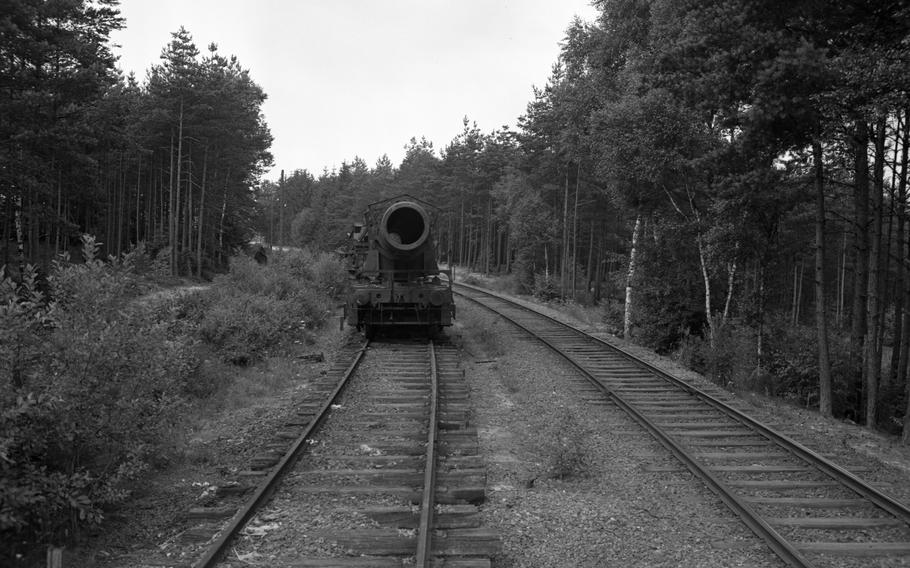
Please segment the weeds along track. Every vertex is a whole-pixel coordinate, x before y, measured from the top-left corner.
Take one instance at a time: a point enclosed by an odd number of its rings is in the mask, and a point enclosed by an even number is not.
[[[499,536],[481,527],[477,505],[484,500],[485,474],[478,452],[476,431],[468,424],[469,404],[467,388],[456,350],[449,345],[423,341],[374,341],[346,354],[326,380],[325,399],[304,410],[293,442],[283,450],[271,445],[245,478],[262,481],[257,484],[239,482],[233,492],[242,492],[246,499],[223,526],[208,528],[215,531],[193,568],[260,565],[281,567],[422,566],[490,567],[490,557],[500,550]]]
[[[581,372],[596,391],[629,414],[717,495],[717,496],[788,565],[801,567],[910,566],[910,509],[844,469],[768,426],[753,419],[723,400],[724,394],[714,395],[692,386],[603,341],[520,304],[478,288],[459,284],[455,289],[456,294],[502,316],[558,353]]]

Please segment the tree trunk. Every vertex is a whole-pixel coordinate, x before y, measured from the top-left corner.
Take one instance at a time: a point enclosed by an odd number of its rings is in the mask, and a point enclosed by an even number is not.
[[[224,253],[224,243],[223,239],[224,235],[224,223],[226,215],[226,199],[227,201],[226,190],[223,199],[219,227],[219,253],[222,254]]]
[[[56,216],[55,247],[54,245],[55,254],[58,254],[62,252],[61,245],[62,240],[60,236],[65,225],[62,218],[62,213],[63,209],[62,204],[62,173],[58,168],[57,173],[57,189],[56,212]]]
[[[125,173],[123,165],[123,151],[119,153],[118,178],[117,189],[115,195],[116,213],[116,241],[112,252],[119,257],[122,251],[124,216],[124,199],[126,192],[126,186]]]
[[[843,231],[843,239],[841,252],[839,258],[837,276],[837,293],[835,323],[838,330],[842,327],[844,315],[845,291],[846,274],[847,248],[847,231]]]
[[[464,201],[462,198],[460,205],[460,226],[459,230],[458,253],[458,265],[464,265],[464,250],[465,234]]]
[[[600,234],[597,243],[597,253],[595,258],[594,273],[595,277],[594,292],[594,301],[599,303],[602,297],[602,282],[605,276],[606,264],[604,261],[604,244],[605,240],[604,235]]]
[[[549,267],[549,261],[548,244],[544,244],[544,249],[545,273],[545,278],[548,283],[550,278]]]
[[[822,415],[828,417],[832,416],[832,393],[830,361],[828,347],[828,336],[826,318],[825,295],[825,197],[822,147],[819,141],[815,140],[812,145],[814,166],[816,197],[816,208],[815,231],[816,243],[815,266],[815,308],[818,348],[819,380],[819,410]]]
[[[726,324],[730,314],[730,309],[734,292],[735,277],[737,269],[737,259],[739,248],[739,242],[736,242],[734,246],[734,257],[727,267],[728,273],[727,291],[722,318],[722,325]]]
[[[710,278],[706,262],[706,257],[702,240],[702,236],[698,234],[697,239],[700,266],[704,285],[704,291],[705,313],[709,331],[709,344],[712,351],[716,348],[716,331],[711,306],[711,299]]]
[[[867,326],[864,348],[864,368],[866,392],[865,419],[866,426],[871,428],[875,426],[877,421],[876,411],[878,394],[879,379],[881,368],[881,348],[877,340],[881,323],[879,284],[880,257],[882,248],[882,192],[885,127],[885,120],[882,116],[876,122],[874,178],[872,193],[872,224],[870,228],[870,241],[871,249],[868,258]]]
[[[593,265],[594,257],[594,240],[595,224],[593,218],[590,223],[590,230],[588,252],[588,256],[586,264],[585,277],[585,293],[589,294],[592,290],[594,279],[594,269]]]
[[[910,117],[905,114],[903,124],[903,138],[898,137],[901,142],[901,154],[900,161],[895,160],[894,170],[900,170],[900,176],[897,183],[897,233],[896,242],[897,274],[894,288],[895,292],[894,329],[893,335],[890,379],[892,383],[901,384],[905,376],[901,372],[901,359],[906,356],[902,352],[905,341],[904,336],[907,331],[905,313],[906,254],[905,239],[906,189],[906,170],[908,158],[908,121]]]
[[[141,167],[142,163],[141,154],[137,158],[137,174],[136,197],[136,206],[135,229],[135,241],[137,246],[141,239],[140,224],[141,200]]]
[[[576,279],[577,267],[577,238],[578,212],[580,188],[580,163],[578,163],[576,170],[576,184],[574,208],[573,214],[572,235],[571,275],[572,299],[576,298],[577,290],[577,283]]]
[[[175,272],[174,254],[175,250],[175,201],[174,178],[174,149],[173,132],[171,133],[170,150],[169,189],[168,210],[168,245],[170,249],[169,267],[172,276]]]
[[[854,158],[854,273],[851,319],[851,352],[852,390],[862,389],[864,378],[863,354],[866,329],[866,310],[868,232],[869,198],[868,169],[868,136],[867,125],[861,120],[857,120],[854,125],[854,131],[852,139]]]
[[[15,215],[13,205],[14,198],[12,196],[1,201],[4,203],[4,222],[2,226],[2,235],[4,246],[2,247],[3,253],[3,260],[2,265],[6,266],[10,264],[10,246],[7,245],[11,241],[12,235],[12,229],[15,224]]]
[[[172,275],[176,276],[178,272],[177,265],[180,223],[182,163],[183,100],[181,98],[180,105],[178,128],[177,163],[176,168],[176,194],[174,199],[173,224],[173,238],[171,244],[171,263]]]
[[[756,372],[760,375],[763,371],[764,338],[765,292],[765,285],[764,276],[766,259],[763,258],[760,262],[758,270],[758,276],[757,291],[758,295],[757,304],[757,322],[758,328],[756,340],[756,355],[757,367]]]
[[[726,324],[730,314],[730,309],[734,292],[735,277],[737,269],[737,264],[735,260],[728,265],[728,270],[727,293],[724,305],[724,308],[722,316],[722,325]]]
[[[184,206],[183,233],[182,240],[182,250],[186,252],[187,274],[191,276],[192,272],[189,265],[192,252],[192,233],[191,229],[192,225],[193,210],[192,205],[192,183],[193,175],[192,168],[193,164],[192,157],[192,149],[188,140],[187,157],[187,164],[188,168],[187,175],[186,194]]]
[[[633,287],[636,265],[637,247],[640,235],[641,225],[641,214],[639,213],[636,218],[635,224],[633,229],[628,269],[626,282],[623,330],[623,337],[629,340],[631,329],[631,315],[633,303]]]
[[[22,211],[22,194],[20,189],[15,196],[14,219],[17,249],[16,257],[19,270],[19,277],[18,281],[20,284],[24,281],[25,269],[24,238]]]
[[[568,253],[569,253],[568,230],[568,216],[569,194],[569,164],[566,165],[564,188],[562,231],[562,239],[560,273],[560,297],[565,300],[566,294],[565,292],[567,285]]]
[[[283,195],[284,183],[285,185],[284,171],[282,170],[279,184],[276,190],[276,199],[275,201],[278,207],[278,228],[276,241],[279,246],[283,246],[285,242],[284,231],[285,220],[284,219],[285,211]]]
[[[904,381],[907,375],[908,355],[910,351],[910,280],[907,273],[908,254],[910,256],[910,242],[905,242],[902,237],[899,268],[902,280],[902,286],[896,291],[903,297],[902,324],[903,331],[899,345],[899,356],[897,368],[894,378],[899,384]],[[903,134],[898,191],[900,206],[898,211],[899,217],[899,235],[905,221],[904,216],[906,212],[908,163],[908,143],[910,143],[910,110],[904,112],[905,117]]]
[[[34,205],[35,196],[33,191],[27,190],[25,194],[26,199],[25,206],[23,211],[22,224],[24,234],[23,243],[24,248],[26,240],[28,243],[28,250],[24,249],[23,258],[26,257],[30,260],[30,264],[34,264],[36,259],[35,248],[35,240],[33,228],[35,224],[36,214],[35,216]]]
[[[200,200],[198,216],[198,232],[196,246],[196,254],[197,278],[202,278],[202,257],[203,241],[204,211],[207,170],[207,161],[208,147],[204,149],[203,168],[200,191]]]

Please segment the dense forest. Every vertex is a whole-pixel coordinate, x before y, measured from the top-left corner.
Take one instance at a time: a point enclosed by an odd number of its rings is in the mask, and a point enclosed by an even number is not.
[[[599,19],[571,23],[547,84],[536,90],[516,128],[483,133],[466,117],[462,132],[439,151],[424,139],[412,139],[398,168],[383,156],[372,168],[359,157],[317,176],[302,170],[260,187],[259,233],[274,243],[337,247],[365,204],[404,191],[444,208],[439,245],[441,259],[482,272],[511,275],[515,291],[599,307],[618,333],[675,355],[728,387],[753,388],[868,425],[900,431],[906,413],[910,311],[910,279],[908,275],[907,166],[910,8],[900,1],[821,2],[598,0]]]
[[[0,141],[0,200],[3,238],[2,261],[10,271],[22,272],[27,261],[43,267],[58,254],[80,247],[80,234],[92,234],[102,246],[102,255],[118,255],[141,243],[173,272],[201,275],[223,265],[233,249],[250,239],[256,204],[250,189],[271,160],[268,150],[272,139],[259,110],[266,96],[235,57],[222,56],[214,43],[202,55],[185,28],[177,31],[141,84],[133,75],[125,77],[116,69],[108,34],[124,25],[115,1],[101,0],[94,2],[5,2],[0,23]]]

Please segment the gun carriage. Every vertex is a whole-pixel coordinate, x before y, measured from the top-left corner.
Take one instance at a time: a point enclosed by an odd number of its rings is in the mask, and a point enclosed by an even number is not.
[[[352,285],[345,307],[345,320],[369,336],[381,328],[407,328],[422,329],[432,336],[439,332],[442,327],[451,325],[455,312],[452,290],[452,272],[438,268],[433,230],[438,218],[438,208],[407,194],[370,204],[366,209],[363,224],[355,224],[350,234],[349,257]]]

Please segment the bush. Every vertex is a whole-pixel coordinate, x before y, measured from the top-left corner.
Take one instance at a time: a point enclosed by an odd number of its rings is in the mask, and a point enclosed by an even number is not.
[[[818,368],[817,339],[813,328],[791,326],[782,321],[771,321],[766,329],[763,367],[759,370],[755,350],[756,337],[754,329],[730,323],[717,330],[715,349],[711,349],[708,339],[700,336],[685,334],[673,357],[688,368],[708,376],[716,383],[724,387],[761,393],[767,396],[781,398],[806,407],[816,407],[818,403]],[[829,347],[831,364],[833,409],[836,416],[858,418],[846,415],[847,410],[857,406],[859,394],[855,392],[849,381],[848,362],[849,347],[845,342],[832,336]]]
[[[500,357],[505,353],[501,339],[503,332],[502,326],[509,326],[500,318],[496,318],[491,314],[475,309],[470,309],[462,314],[461,318],[466,328],[470,328],[474,342],[484,350],[485,355],[494,358]]]
[[[191,301],[203,304],[203,309],[187,304],[188,312],[198,317],[198,337],[216,349],[226,360],[236,364],[245,365],[260,359],[270,352],[280,351],[287,343],[295,341],[312,342],[311,330],[321,327],[333,312],[333,300],[343,294],[348,284],[348,275],[342,263],[331,255],[304,251],[278,252],[267,265],[260,265],[245,256],[232,261],[229,273],[216,278],[212,288],[204,294],[204,299]]]
[[[528,247],[524,247],[516,250],[515,259],[510,271],[514,276],[514,288],[513,293],[518,294],[527,294],[533,292],[536,280],[536,275],[534,269],[534,258],[532,249]]]
[[[526,292],[519,283],[518,277],[513,274],[508,274],[493,278],[488,282],[488,287],[493,290],[504,294],[517,295],[522,294]]]
[[[772,323],[768,330],[765,368],[769,376],[769,382],[764,386],[767,394],[785,399],[807,407],[818,407],[818,344],[814,327],[792,326],[782,321]],[[845,416],[846,409],[859,407],[858,394],[852,392],[849,369],[849,350],[847,342],[831,337],[829,346],[832,380],[832,393],[833,411],[836,416]],[[860,417],[850,416],[858,421]]]
[[[601,321],[610,333],[617,335],[622,332],[624,323],[624,313],[625,307],[623,301],[615,300],[607,297],[601,304]]]
[[[205,314],[199,328],[199,337],[222,353],[227,360],[234,364],[245,365],[261,358],[267,351],[269,347],[278,347],[282,340],[295,333],[301,333],[304,326],[303,311],[298,304],[291,299],[281,299],[238,291],[221,293]]]
[[[556,419],[546,424],[542,429],[543,433],[540,439],[540,446],[544,471],[547,477],[564,480],[583,476],[587,474],[590,465],[588,450],[590,443],[591,432],[582,426],[574,415],[568,409],[563,409]]]
[[[532,290],[532,294],[535,299],[543,302],[547,302],[559,299],[560,294],[555,280],[546,275],[538,273],[534,275],[534,285]]]
[[[184,408],[182,392],[195,372],[197,362],[187,345],[169,340],[165,327],[154,320],[149,311],[126,302],[139,289],[128,255],[106,264],[94,257],[98,246],[88,237],[84,238],[84,263],[55,262],[49,280],[52,300],[38,292],[32,268],[19,286],[6,278],[0,286],[3,307],[0,311],[0,329],[5,330],[0,350],[3,360],[13,361],[0,378],[0,539],[7,544],[0,548],[0,557],[14,553],[9,548],[14,540],[58,540],[82,526],[101,522],[103,507],[122,501],[127,494],[123,483],[138,476],[167,442]],[[5,341],[10,333],[15,341]]]
[[[18,284],[9,278],[0,278],[0,564],[35,549],[35,543],[60,543],[85,526],[100,523],[104,509],[127,498],[129,482],[177,448],[179,427],[193,398],[210,396],[223,386],[214,372],[200,373],[199,353],[207,350],[195,339],[204,339],[226,357],[248,363],[287,340],[309,339],[309,330],[323,324],[331,312],[331,298],[342,294],[348,278],[343,266],[330,255],[301,252],[276,255],[274,263],[263,267],[247,259],[235,260],[229,273],[219,278],[208,291],[179,295],[157,302],[135,301],[144,285],[135,268],[155,269],[142,248],[104,262],[97,258],[98,244],[89,236],[83,238],[84,263],[71,263],[66,256],[53,264],[46,295],[40,288],[37,270],[30,266]]]

